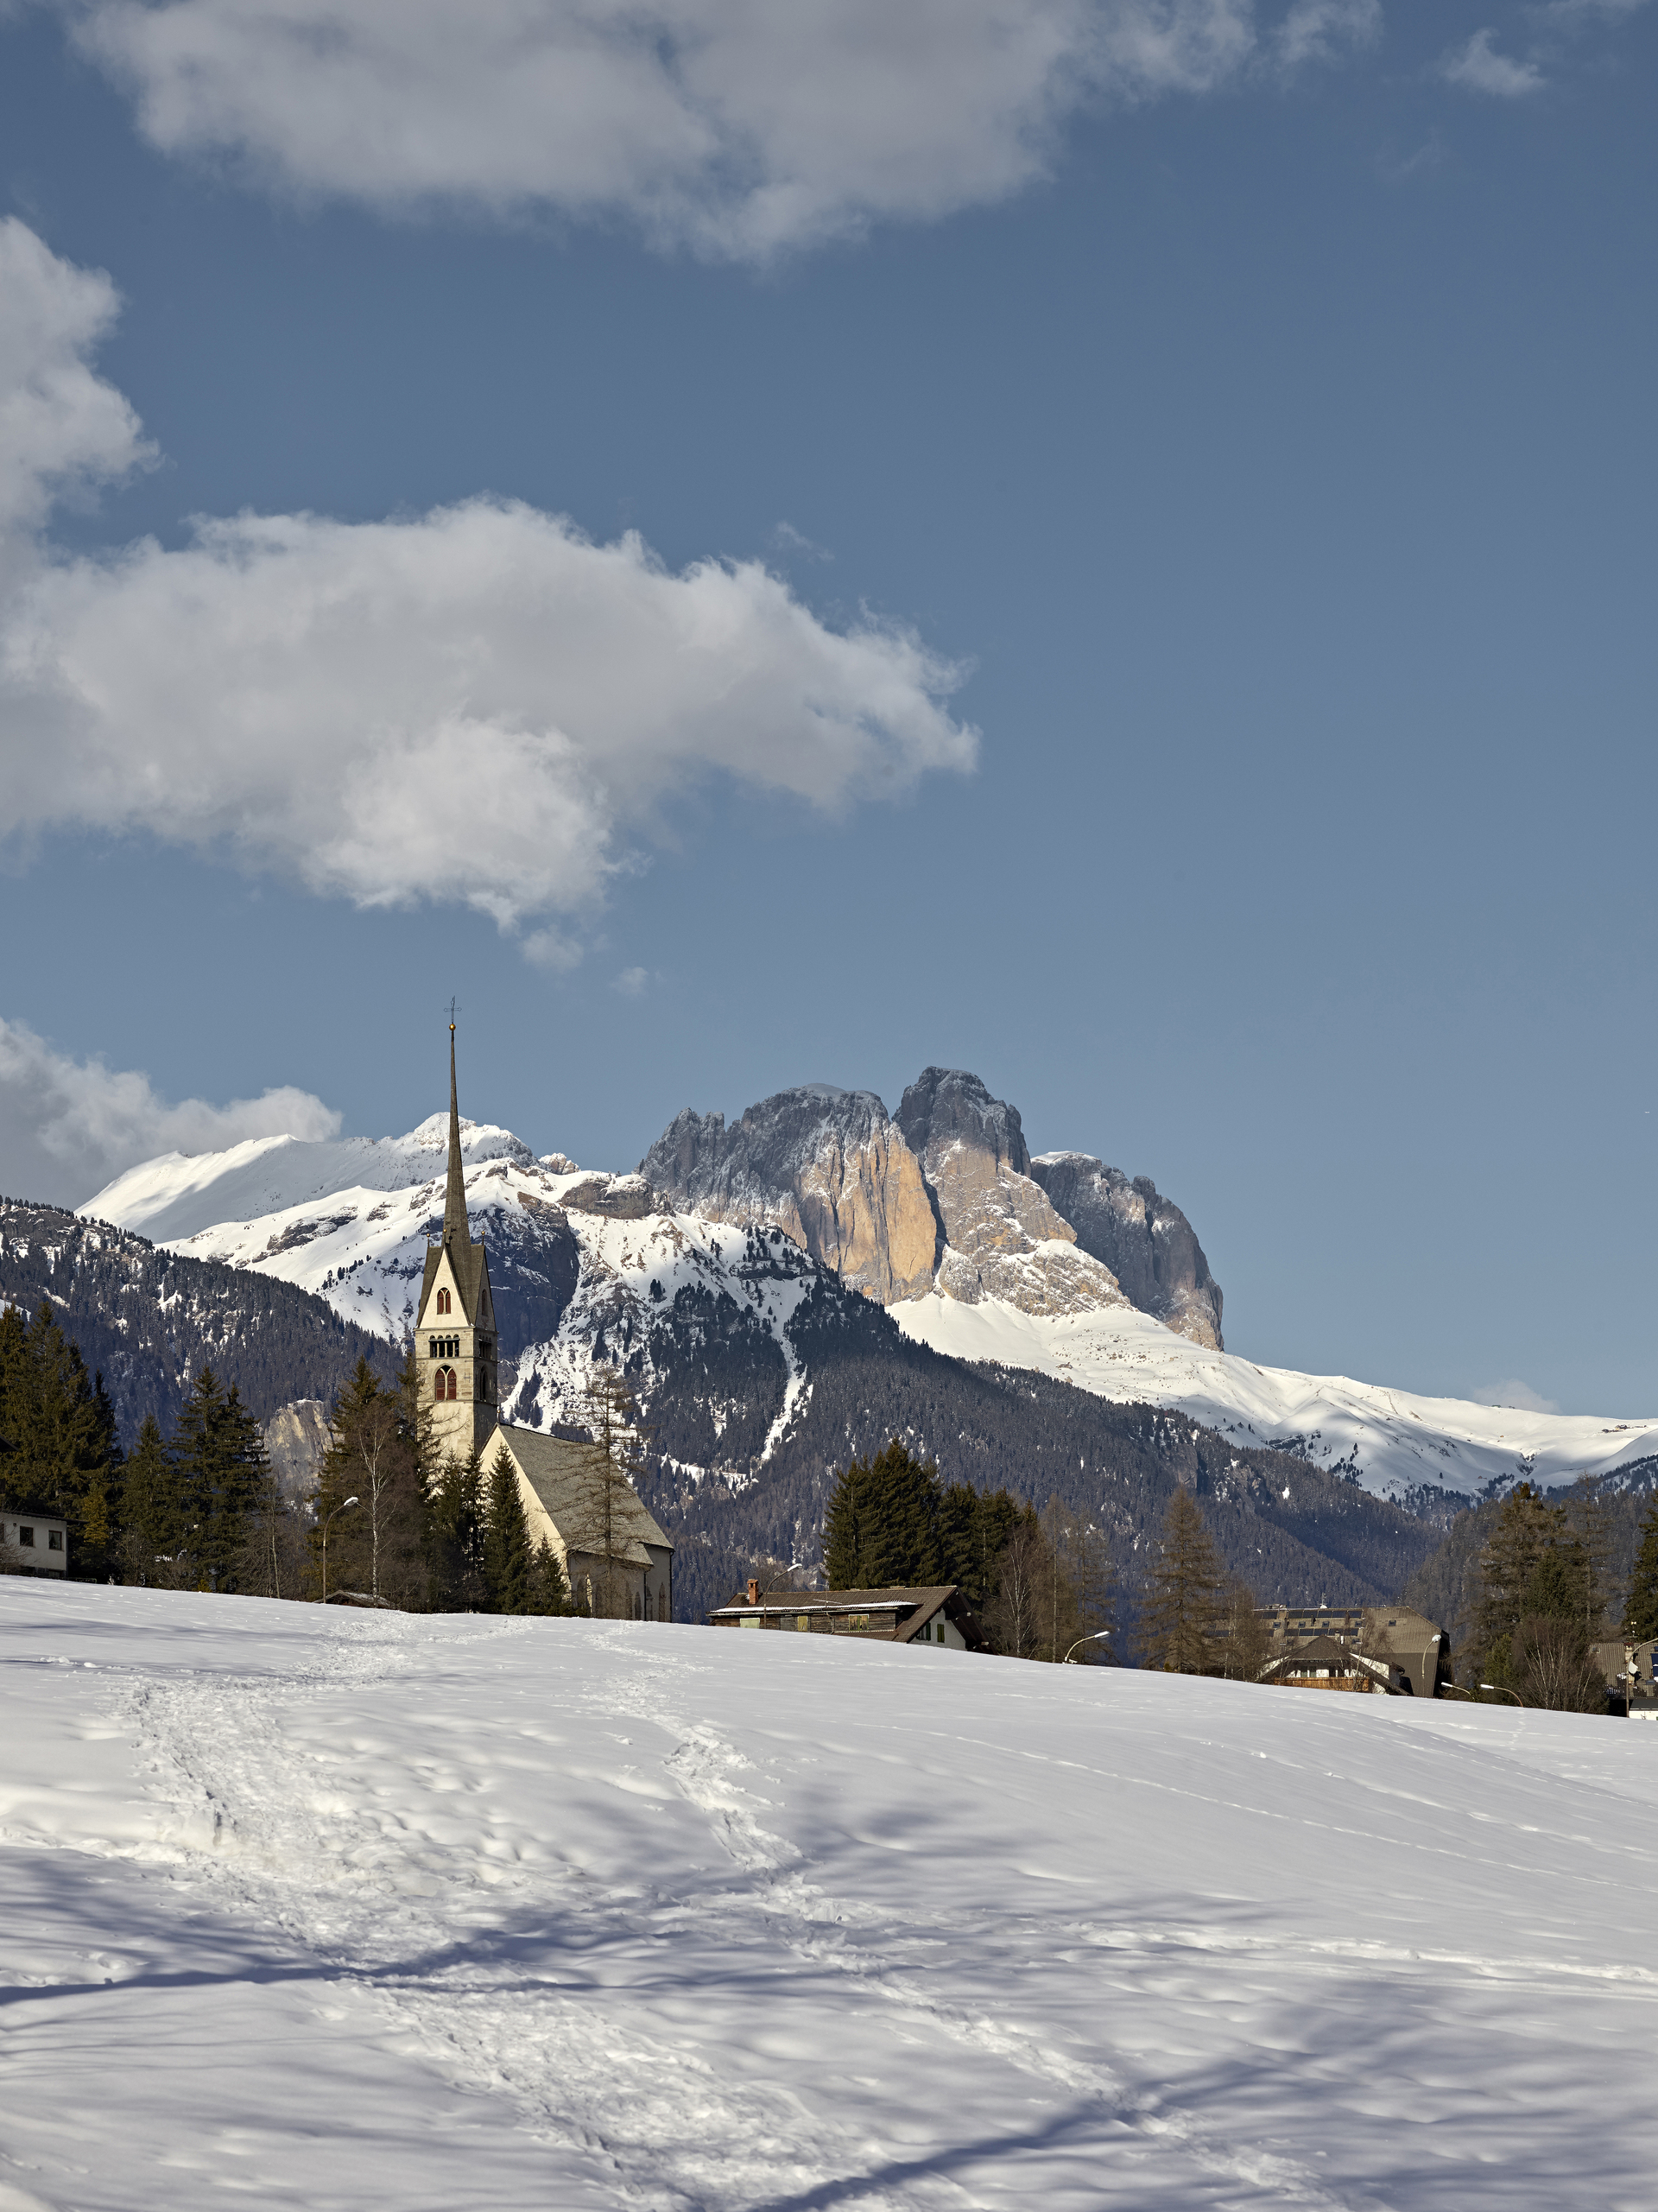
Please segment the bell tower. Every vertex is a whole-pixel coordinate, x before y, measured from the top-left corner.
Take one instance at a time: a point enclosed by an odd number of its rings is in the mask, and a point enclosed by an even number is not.
[[[463,1460],[484,1447],[497,1423],[497,1345],[484,1244],[470,1236],[459,1131],[455,1055],[455,1024],[452,1015],[450,1030],[451,1089],[447,1173],[441,1242],[428,1245],[415,1328],[414,1353],[420,1391],[431,1415],[433,1437],[440,1457]]]

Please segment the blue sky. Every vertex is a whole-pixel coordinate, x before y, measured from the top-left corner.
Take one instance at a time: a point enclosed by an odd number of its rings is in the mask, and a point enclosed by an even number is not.
[[[927,1062],[968,1066],[1021,1108],[1034,1150],[1068,1144],[1155,1179],[1191,1215],[1225,1292],[1228,1347],[1267,1361],[1469,1395],[1513,1383],[1569,1410],[1649,1411],[1654,1403],[1653,973],[1655,5],[1405,6],[1326,0],[1251,15],[1236,0],[967,0],[751,12],[738,0],[664,6],[655,48],[570,46],[567,8],[181,0],[169,7],[28,7],[0,18],[1,372],[25,398],[0,425],[0,699],[6,759],[0,1188],[73,1202],[132,1158],[285,1124],[400,1131],[441,1102],[442,1002],[459,996],[466,1107],[585,1162],[630,1165],[681,1106],[726,1111],[807,1079],[899,1093]]]

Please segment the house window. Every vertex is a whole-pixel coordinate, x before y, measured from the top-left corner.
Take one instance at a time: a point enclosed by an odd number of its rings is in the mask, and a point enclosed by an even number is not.
[[[35,1548],[35,1532],[33,1526],[23,1525],[19,1528],[18,1537],[19,1545],[24,1548]]]
[[[64,1547],[64,1531],[54,1530],[48,1531],[47,1548],[52,1550],[61,1551]]]
[[[440,1289],[437,1294],[436,1310],[439,1314],[448,1314],[451,1310],[451,1292],[446,1289]]]

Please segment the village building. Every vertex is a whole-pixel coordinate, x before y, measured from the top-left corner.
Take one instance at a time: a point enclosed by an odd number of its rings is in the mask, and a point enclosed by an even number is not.
[[[1313,1644],[1328,1641],[1378,1664],[1381,1669],[1361,1670],[1368,1682],[1377,1684],[1387,1673],[1394,1694],[1438,1696],[1453,1682],[1449,1638],[1442,1629],[1414,1608],[1395,1604],[1372,1607],[1282,1607],[1257,1608],[1257,1617],[1268,1635],[1269,1661],[1259,1679],[1282,1682],[1318,1680],[1316,1672],[1300,1672],[1284,1663],[1305,1658]],[[1345,1680],[1346,1687],[1358,1687],[1357,1680]]]
[[[828,1591],[763,1588],[757,1580],[750,1580],[746,1590],[707,1616],[713,1626],[837,1635],[959,1651],[986,1649],[986,1638],[971,1606],[956,1585]]]
[[[66,1524],[61,1519],[32,1513],[7,1514],[0,1522],[0,1562],[5,1572],[54,1575],[66,1575],[67,1555]]]
[[[1619,1638],[1598,1641],[1590,1646],[1594,1661],[1606,1681],[1610,1709],[1616,1713],[1627,1709],[1630,1717],[1658,1718],[1658,1639],[1636,1640]]]
[[[545,1538],[559,1561],[572,1598],[603,1617],[668,1621],[673,1618],[673,1545],[630,1484],[598,1445],[501,1422],[498,1407],[498,1341],[484,1242],[471,1239],[466,1208],[452,1021],[450,1122],[445,1207],[440,1243],[428,1246],[414,1329],[414,1360],[420,1390],[430,1410],[433,1440],[440,1457],[465,1461],[475,1451],[487,1477],[503,1449],[515,1471],[532,1550]]]
[[[1256,1678],[1266,1684],[1353,1693],[1408,1695],[1414,1693],[1403,1670],[1386,1657],[1371,1656],[1333,1636],[1317,1635],[1294,1643],[1268,1662]]]

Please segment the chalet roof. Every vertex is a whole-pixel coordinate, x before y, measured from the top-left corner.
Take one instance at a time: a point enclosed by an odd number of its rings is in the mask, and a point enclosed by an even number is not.
[[[483,1462],[486,1474],[500,1445],[504,1444],[568,1550],[590,1555],[604,1549],[598,1452],[596,1447],[504,1423],[497,1426],[484,1448]],[[631,1565],[649,1566],[649,1545],[673,1551],[674,1546],[630,1483],[623,1481],[611,1489],[612,1543],[616,1556]]]
[[[867,1614],[884,1623],[883,1627],[871,1626],[867,1634],[888,1633],[894,1642],[908,1642],[938,1615],[944,1614],[965,1634],[971,1646],[983,1642],[983,1635],[971,1604],[956,1585],[938,1586],[894,1586],[875,1589],[802,1590],[778,1588],[763,1588],[755,1601],[742,1591],[708,1617],[715,1626],[750,1619],[785,1619],[813,1614]]]
[[[1274,1656],[1256,1678],[1265,1683],[1323,1671],[1330,1675],[1364,1676],[1390,1694],[1406,1694],[1408,1680],[1391,1653],[1367,1653],[1332,1636],[1319,1636],[1291,1646]]]

